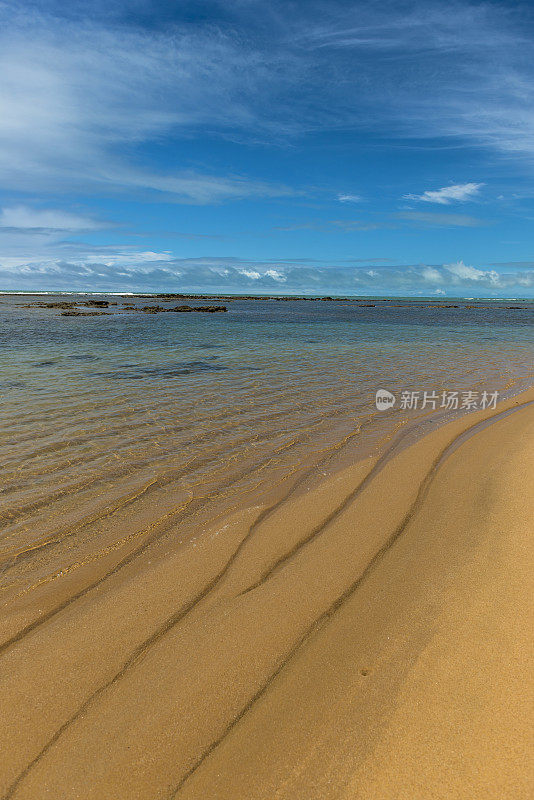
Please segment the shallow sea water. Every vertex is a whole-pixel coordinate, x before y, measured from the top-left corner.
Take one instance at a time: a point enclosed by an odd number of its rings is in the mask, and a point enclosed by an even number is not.
[[[201,534],[225,515],[244,506],[271,502],[307,476],[312,480],[382,450],[402,434],[406,441],[445,420],[445,411],[427,409],[376,411],[376,389],[424,391],[499,391],[502,397],[531,385],[534,372],[534,303],[527,301],[418,301],[367,299],[361,303],[325,301],[230,300],[225,314],[119,312],[126,301],[140,308],[154,300],[98,295],[118,304],[99,317],[63,317],[58,309],[24,308],[25,303],[75,298],[0,296],[1,496],[0,591],[24,593],[31,583],[88,561],[116,557],[163,522],[168,536],[179,542]]]

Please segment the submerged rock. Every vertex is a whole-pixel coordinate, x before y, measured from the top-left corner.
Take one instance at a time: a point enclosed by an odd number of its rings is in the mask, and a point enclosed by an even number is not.
[[[25,308],[46,308],[69,309],[75,307],[78,303],[71,301],[49,302],[37,301],[23,306]]]
[[[202,306],[198,307],[184,306],[178,306],[166,310],[174,312],[198,312],[211,313],[226,312],[227,310],[226,306]]]
[[[78,317],[83,316],[98,316],[109,315],[109,312],[91,311],[93,312],[77,311],[63,311],[60,316],[66,316],[70,317],[74,316]]]

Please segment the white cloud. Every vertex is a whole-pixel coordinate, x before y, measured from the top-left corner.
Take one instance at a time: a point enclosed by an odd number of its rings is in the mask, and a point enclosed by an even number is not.
[[[483,271],[468,265],[465,265],[463,261],[460,261],[455,263],[445,265],[445,268],[454,276],[463,280],[479,280],[485,276]]]
[[[423,280],[432,283],[443,283],[443,278],[441,272],[434,268],[430,267],[424,267],[421,272],[421,276]]]
[[[413,194],[407,194],[403,197],[407,199],[446,205],[456,202],[463,202],[476,199],[479,194],[481,187],[485,184],[481,183],[465,183],[463,184],[453,184],[437,190],[425,190],[421,195]]]
[[[35,209],[22,205],[5,207],[0,211],[0,228],[10,228],[28,231],[43,229],[54,231],[84,231],[100,229],[106,227],[105,223],[100,223],[93,219],[61,210],[49,209]]]
[[[258,280],[261,278],[261,274],[258,272],[253,270],[249,270],[243,269],[244,270],[240,270],[240,274],[247,278],[253,279],[254,280]]]
[[[287,279],[283,273],[278,270],[273,269],[269,269],[265,271],[264,275],[271,278],[274,280],[281,282],[285,282]]]
[[[462,281],[479,282],[483,282],[487,284],[499,285],[500,281],[500,276],[498,272],[494,270],[485,271],[465,264],[462,260],[455,263],[445,265],[445,269],[455,277]]]
[[[352,194],[338,194],[338,201],[344,203],[356,203],[361,202],[362,199],[360,195]]]

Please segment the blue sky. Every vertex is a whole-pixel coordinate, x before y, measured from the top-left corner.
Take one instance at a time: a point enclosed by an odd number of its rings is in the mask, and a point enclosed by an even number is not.
[[[58,289],[483,296],[534,296],[534,8],[530,2],[303,2],[239,0],[232,2],[24,2],[0,2],[0,289]]]

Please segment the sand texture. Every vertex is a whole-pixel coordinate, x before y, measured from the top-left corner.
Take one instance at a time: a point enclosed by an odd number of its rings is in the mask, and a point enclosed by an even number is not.
[[[497,410],[468,414],[385,458],[368,458],[312,486],[297,488],[272,504],[240,509],[189,543],[142,549],[114,563],[112,552],[106,572],[78,571],[77,577],[36,584],[3,606],[0,653],[0,797],[4,800],[316,800],[528,800],[534,796],[533,678],[534,414],[533,392],[504,402]]]

